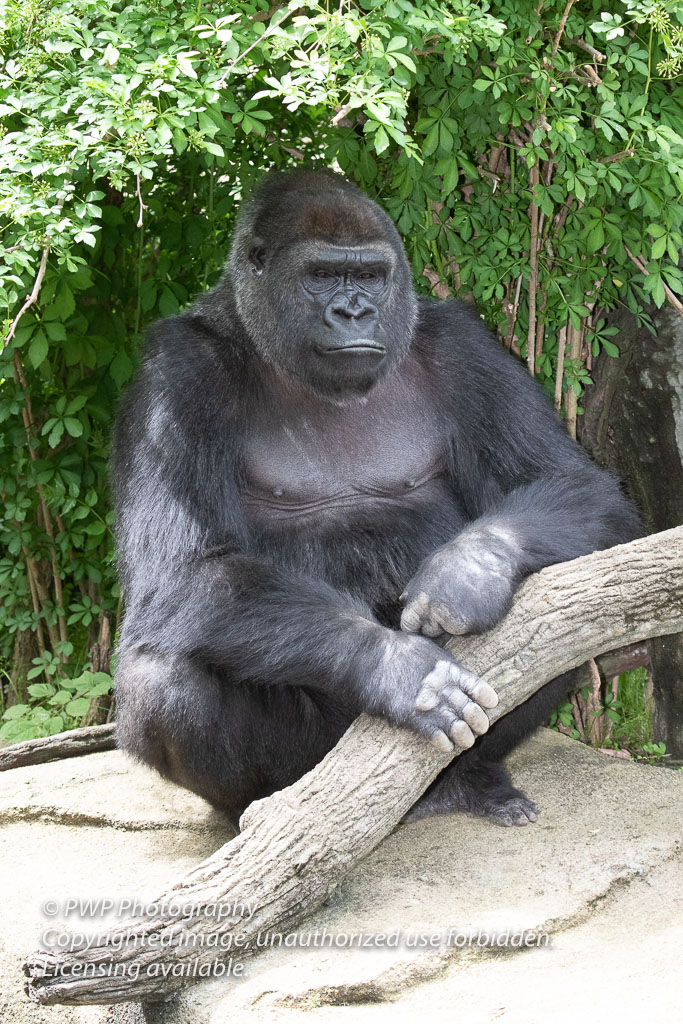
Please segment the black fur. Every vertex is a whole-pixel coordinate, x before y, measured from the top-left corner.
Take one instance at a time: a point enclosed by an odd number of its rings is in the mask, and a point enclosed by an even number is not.
[[[610,475],[597,469],[561,426],[545,397],[520,364],[503,352],[475,315],[456,302],[416,302],[400,238],[385,214],[360,191],[332,174],[306,171],[268,177],[242,210],[228,268],[221,282],[188,312],[153,325],[142,366],[120,409],[115,435],[114,472],[120,564],[127,606],[117,675],[119,745],[237,818],[250,801],[292,782],[321,759],[361,710],[379,714],[436,740],[466,746],[485,729],[478,705],[490,706],[490,692],[428,637],[488,628],[502,617],[521,578],[547,565],[633,538],[638,532],[637,517]],[[509,825],[535,819],[536,809],[511,784],[497,760],[545,719],[572,682],[563,677],[504,718],[444,772],[413,811],[414,815],[466,809]]]

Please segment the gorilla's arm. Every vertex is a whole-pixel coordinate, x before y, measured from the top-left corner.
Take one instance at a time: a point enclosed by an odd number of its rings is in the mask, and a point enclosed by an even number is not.
[[[594,465],[580,446],[569,437],[542,390],[523,367],[505,353],[472,314],[451,303],[426,310],[429,326],[438,346],[447,336],[452,354],[449,361],[440,356],[441,383],[453,404],[443,413],[450,422],[453,445],[452,479],[472,521],[469,527],[424,562],[403,594],[402,629],[432,636],[482,631],[492,627],[507,611],[516,588],[526,576],[546,566],[633,539],[642,533],[636,512],[611,475]],[[451,380],[443,380],[444,366]]]
[[[489,725],[479,705],[495,706],[495,692],[429,640],[398,633],[376,623],[367,607],[322,581],[283,570],[258,556],[244,520],[237,481],[239,418],[234,409],[235,394],[244,396],[245,381],[228,380],[219,354],[182,318],[164,324],[164,340],[150,344],[144,364],[119,413],[114,446],[114,479],[117,509],[117,536],[127,607],[120,643],[121,652],[144,651],[193,659],[224,669],[226,685],[302,685],[338,696],[344,707],[376,713],[421,732],[441,747],[469,746]],[[175,331],[183,345],[173,345]]]

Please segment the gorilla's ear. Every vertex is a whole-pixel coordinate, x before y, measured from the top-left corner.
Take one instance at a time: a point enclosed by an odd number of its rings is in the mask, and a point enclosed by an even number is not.
[[[264,244],[257,240],[252,246],[249,252],[248,259],[253,273],[258,275],[262,273],[265,268],[267,254],[267,250]]]

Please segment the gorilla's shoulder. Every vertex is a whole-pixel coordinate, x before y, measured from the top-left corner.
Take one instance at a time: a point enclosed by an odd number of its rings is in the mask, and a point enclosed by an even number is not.
[[[493,387],[497,394],[524,394],[537,387],[521,362],[504,349],[475,308],[456,299],[440,300],[427,299],[419,301],[419,316],[415,348],[433,378],[438,380],[443,391],[460,398],[464,390],[480,396],[490,395]]]
[[[244,359],[241,347],[219,332],[193,308],[173,316],[153,322],[148,329],[142,351],[142,373],[164,383],[164,387],[208,390],[223,387],[238,388],[244,373]]]
[[[457,299],[440,300],[432,299],[420,299],[418,304],[419,310],[417,336],[419,348],[428,356],[445,365],[452,362],[460,367],[467,366],[474,369],[482,363],[490,368],[492,362],[505,364],[510,360],[487,326],[476,308]]]

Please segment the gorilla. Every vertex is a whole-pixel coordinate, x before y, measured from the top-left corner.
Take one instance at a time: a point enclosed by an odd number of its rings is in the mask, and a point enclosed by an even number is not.
[[[304,169],[264,177],[239,212],[227,267],[219,283],[188,310],[152,325],[140,369],[119,409],[114,439],[113,473],[119,558],[126,605],[116,676],[119,746],[237,819],[249,802],[290,784],[321,760],[361,711],[421,733],[441,749],[466,751],[443,771],[411,811],[413,817],[466,810],[504,825],[525,825],[537,818],[537,806],[512,785],[500,761],[524,736],[544,722],[571,687],[571,674],[556,679],[490,728],[485,710],[498,702],[491,687],[462,666],[441,646],[448,635],[488,630],[505,615],[519,582],[542,567],[632,539],[640,532],[636,513],[610,475],[594,466],[563,428],[538,384],[489,334],[477,316],[456,301],[417,300],[400,236],[387,214],[358,188],[332,172]]]

